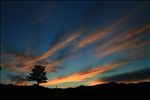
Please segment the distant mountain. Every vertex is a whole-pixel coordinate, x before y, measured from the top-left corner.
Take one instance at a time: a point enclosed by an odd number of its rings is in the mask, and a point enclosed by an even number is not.
[[[92,86],[80,86],[76,88],[60,89],[51,89],[39,86],[24,86],[6,85],[0,85],[0,96],[2,99],[3,100],[9,99],[10,100],[10,98],[13,100],[20,100],[24,99],[27,100],[27,99],[31,100],[37,98],[47,99],[48,98],[53,100],[54,99],[61,99],[61,100],[65,99],[69,100],[76,99],[82,99],[91,98],[94,100],[100,99],[103,100],[108,99],[115,100],[113,99],[118,99],[122,100],[123,99],[128,100],[132,98],[133,99],[137,98],[143,100],[150,100],[150,83],[148,82],[138,83],[132,84],[128,84],[116,83],[112,82],[112,83],[98,85]]]

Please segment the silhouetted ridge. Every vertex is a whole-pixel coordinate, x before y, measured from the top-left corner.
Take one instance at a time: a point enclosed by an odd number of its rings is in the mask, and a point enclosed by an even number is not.
[[[98,85],[92,86],[80,86],[76,88],[61,89],[57,88],[55,89],[51,89],[39,86],[23,86],[5,85],[0,84],[1,90],[1,98],[2,96],[3,100],[10,99],[7,97],[10,97],[14,99],[19,98],[27,99],[31,99],[31,97],[42,98],[53,98],[57,99],[59,98],[64,99],[62,98],[70,99],[74,98],[75,99],[84,99],[92,97],[93,98],[106,98],[104,99],[111,98],[128,99],[134,98],[132,99],[139,98],[146,98],[143,100],[150,100],[147,98],[150,98],[150,84],[149,82],[145,82],[133,84],[128,84],[118,83],[110,82],[112,83]]]

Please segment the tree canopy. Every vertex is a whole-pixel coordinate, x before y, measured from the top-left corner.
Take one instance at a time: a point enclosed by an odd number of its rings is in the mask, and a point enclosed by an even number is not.
[[[40,83],[44,83],[48,82],[45,80],[49,79],[46,77],[46,74],[45,67],[41,65],[35,65],[33,69],[32,68],[32,73],[29,73],[29,76],[26,77],[28,81],[36,81],[37,83],[38,86]]]

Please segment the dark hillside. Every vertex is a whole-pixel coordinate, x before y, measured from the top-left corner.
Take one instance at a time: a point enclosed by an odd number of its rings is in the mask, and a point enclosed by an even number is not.
[[[128,84],[122,84],[114,83],[104,84],[93,86],[80,86],[76,88],[60,89],[52,89],[36,86],[23,86],[5,85],[0,85],[1,87],[1,96],[2,100],[5,100],[10,98],[14,100],[22,99],[41,98],[45,99],[48,98],[54,98],[57,100],[58,98],[65,99],[70,99],[68,100],[75,99],[82,99],[91,98],[95,98],[94,100],[97,98],[98,99],[104,98],[106,99],[110,98],[114,99],[129,99],[133,98],[133,99],[137,98],[143,100],[150,100],[150,83],[148,83],[144,82],[146,83]]]

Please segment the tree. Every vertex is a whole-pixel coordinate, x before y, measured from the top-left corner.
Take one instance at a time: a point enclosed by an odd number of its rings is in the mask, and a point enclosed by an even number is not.
[[[40,83],[44,83],[48,82],[45,80],[49,79],[46,77],[46,74],[45,67],[41,65],[35,65],[33,69],[32,68],[32,73],[29,73],[29,76],[26,77],[28,81],[36,81],[38,86],[39,86]]]

